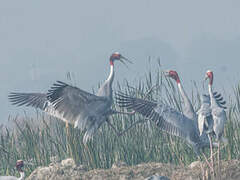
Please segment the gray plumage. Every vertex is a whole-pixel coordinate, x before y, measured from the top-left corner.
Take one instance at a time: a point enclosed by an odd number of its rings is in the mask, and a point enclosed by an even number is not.
[[[211,104],[211,113],[213,121],[213,131],[216,136],[216,138],[219,142],[219,140],[223,140],[222,137],[223,139],[224,126],[227,120],[226,113],[222,107],[218,104],[215,98],[211,95],[210,94]]]
[[[78,128],[82,130],[87,129],[83,140],[85,144],[100,126],[106,120],[107,116],[115,112],[111,109],[112,101],[112,97],[97,96],[72,86],[58,80],[51,88],[47,94],[37,93],[10,93],[9,98],[10,102],[14,105],[21,106],[29,106],[40,109],[52,116],[56,117],[66,122],[73,124],[75,128]]]
[[[213,80],[213,72],[211,71],[207,71],[206,74],[206,80],[207,78],[209,79],[209,83],[208,88],[210,100],[210,108],[212,120],[213,122],[212,131],[216,137],[217,141],[221,140],[225,141],[225,140],[222,135],[223,135],[224,130],[224,126],[227,120],[226,113],[224,109],[226,109],[226,107],[224,107],[225,103],[226,103],[221,96],[221,94],[217,94],[213,92],[212,88]],[[205,117],[204,121],[206,119]]]
[[[149,101],[137,98],[131,97],[127,95],[120,93],[118,93],[116,99],[119,106],[125,108],[133,110],[139,113],[145,117],[153,121],[161,130],[173,135],[180,137],[193,147],[194,152],[198,155],[199,155],[199,151],[204,145],[205,147],[205,142],[202,142],[200,138],[196,124],[190,119],[185,116],[185,115],[170,107],[160,102],[153,101]]]
[[[10,102],[12,103],[12,105],[20,106],[24,106],[37,108],[49,114],[50,115],[61,119],[64,121],[68,121],[66,119],[62,119],[62,118],[62,116],[57,112],[55,110],[52,104],[47,98],[47,94],[41,93],[10,93],[8,97]]]
[[[114,61],[118,60],[124,63],[123,59],[124,60],[131,62],[120,54],[116,52],[111,55],[110,60],[110,73],[107,79],[99,89],[96,95],[87,92],[76,87],[72,86],[60,81],[57,81],[46,94],[38,93],[10,93],[9,98],[13,105],[22,106],[22,105],[29,106],[41,109],[49,114],[69,123],[74,124],[74,127],[82,130],[86,130],[84,135],[83,142],[86,143],[93,135],[102,124],[104,122],[107,120],[108,116],[114,114],[118,112],[111,109],[113,101],[112,96],[112,85],[114,77]]]
[[[106,119],[110,115],[115,112],[111,109],[112,101],[112,96],[97,96],[93,94],[84,91],[76,87],[71,86],[65,83],[57,81],[51,89],[47,95],[48,99],[53,106],[55,112],[60,115],[61,119],[69,120],[72,123],[74,123],[74,127],[82,130],[86,129],[87,130],[85,134],[83,140],[85,144],[89,140],[96,131]]]
[[[210,105],[211,107],[210,101],[210,97],[208,95],[202,94],[200,98],[201,102],[201,106],[199,110],[197,111],[198,117],[198,126],[200,134],[201,136],[202,134],[202,133],[206,132],[207,134],[212,132],[213,128],[213,121],[211,111]]]
[[[199,110],[197,111],[198,117],[198,125],[200,133],[200,135],[205,132],[208,134],[213,132],[213,120],[211,104],[210,97],[209,95],[202,94],[200,97],[201,102],[201,106]],[[219,104],[217,105],[223,109],[226,109],[226,107],[224,106],[226,102],[224,101],[222,96],[216,92],[213,93],[213,94],[217,104]]]
[[[212,105],[212,114],[214,122],[213,129],[214,132],[216,136],[217,141],[218,140],[223,140],[224,142],[223,136],[224,130],[224,126],[226,122],[227,119],[225,111],[222,108],[218,107],[213,107]]]

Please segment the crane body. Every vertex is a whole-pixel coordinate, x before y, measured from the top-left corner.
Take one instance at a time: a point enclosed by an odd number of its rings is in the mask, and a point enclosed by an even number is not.
[[[227,108],[224,106],[226,103],[221,96],[221,94],[217,94],[215,91],[214,93],[212,88],[213,80],[213,72],[211,71],[207,71],[206,73],[205,80],[209,79],[208,89],[209,93],[209,95],[202,95],[201,99],[202,103],[201,107],[198,112],[199,116],[198,117],[198,124],[200,132],[201,133],[205,132],[208,136],[210,144],[211,156],[212,168],[214,165],[212,143],[212,141],[211,136],[215,136],[217,141],[218,141],[218,166],[220,170],[220,141],[222,141],[227,144],[227,140],[223,137],[224,127],[225,124],[227,119],[225,110],[223,110]]]
[[[99,89],[96,95],[87,92],[79,88],[72,86],[60,81],[55,82],[50,90],[46,93],[10,93],[9,98],[10,102],[15,105],[21,106],[23,105],[38,108],[49,114],[58,118],[68,123],[73,124],[75,128],[78,128],[82,130],[86,130],[83,140],[84,144],[88,141],[102,124],[105,121],[109,123],[108,118],[110,115],[124,112],[119,112],[112,109],[111,108],[113,102],[112,93],[112,85],[114,78],[114,62],[119,61],[125,64],[124,60],[131,63],[128,59],[116,52],[111,55],[110,60],[110,72],[108,77]]]

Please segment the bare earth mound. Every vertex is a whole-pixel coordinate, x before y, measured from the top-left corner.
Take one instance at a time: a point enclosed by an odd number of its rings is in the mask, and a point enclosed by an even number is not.
[[[194,162],[188,167],[175,166],[170,164],[155,163],[151,163],[141,164],[134,166],[127,166],[123,163],[114,164],[111,169],[98,169],[87,171],[87,168],[82,165],[76,166],[72,159],[66,159],[59,163],[51,164],[47,167],[40,167],[35,170],[26,180],[82,180],[126,180],[130,179],[137,180],[143,180],[148,177],[156,174],[167,177],[172,180],[196,180],[201,178],[202,176],[201,170],[199,162]],[[240,160],[232,160],[228,161],[222,162],[222,179],[233,180],[240,180]]]

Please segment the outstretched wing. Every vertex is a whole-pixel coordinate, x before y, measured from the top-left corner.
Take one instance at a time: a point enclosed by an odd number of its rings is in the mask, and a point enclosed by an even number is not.
[[[30,106],[36,108],[38,108],[44,111],[45,111],[48,105],[47,95],[42,93],[13,93],[13,92],[8,95],[8,97],[10,102],[14,105],[21,106],[25,105],[26,106]]]
[[[64,121],[68,121],[62,117],[57,111],[55,111],[54,107],[53,107],[51,102],[47,99],[47,94],[39,93],[12,93],[14,92],[10,93],[8,97],[10,102],[14,105],[19,106],[23,106],[32,107],[40,109],[45,112],[52,116],[56,117],[63,120]]]
[[[91,137],[105,120],[107,115],[111,111],[110,106],[111,108],[112,101],[104,97],[100,97],[90,93],[84,91],[76,87],[71,86],[63,82],[57,81],[50,89],[47,94],[37,93],[12,93],[8,96],[10,101],[13,105],[22,106],[29,106],[41,109],[49,114],[58,118],[64,121],[70,122],[76,127],[80,128],[81,130],[86,129],[86,132],[84,138],[84,144]]]
[[[65,119],[73,123],[75,123],[75,127],[82,129],[89,129],[96,124],[98,124],[103,115],[109,111],[111,106],[111,102],[107,98],[98,96],[87,92],[80,89],[59,81],[56,82],[47,93],[47,98],[50,102],[56,112],[60,115],[62,119]]]
[[[149,101],[137,98],[131,97],[127,95],[121,93],[117,93],[116,101],[119,106],[122,107],[133,110],[141,114],[145,117],[155,122],[158,127],[162,130],[179,137],[186,138],[187,134],[197,132],[193,123],[190,119],[187,118],[182,114],[174,109],[170,108],[170,107],[163,104],[158,103],[154,101]],[[198,138],[197,136],[196,134],[196,138]]]

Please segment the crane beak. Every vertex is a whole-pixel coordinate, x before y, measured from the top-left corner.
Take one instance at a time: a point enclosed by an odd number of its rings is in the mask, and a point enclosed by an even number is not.
[[[130,63],[131,64],[133,64],[132,61],[131,61],[125,57],[121,55],[120,60],[122,63],[123,61],[124,60]]]
[[[121,62],[128,68],[127,64],[125,63],[125,61],[131,63],[132,65],[133,63],[128,59],[122,56],[122,54],[119,60]],[[125,61],[124,60],[125,60]]]

